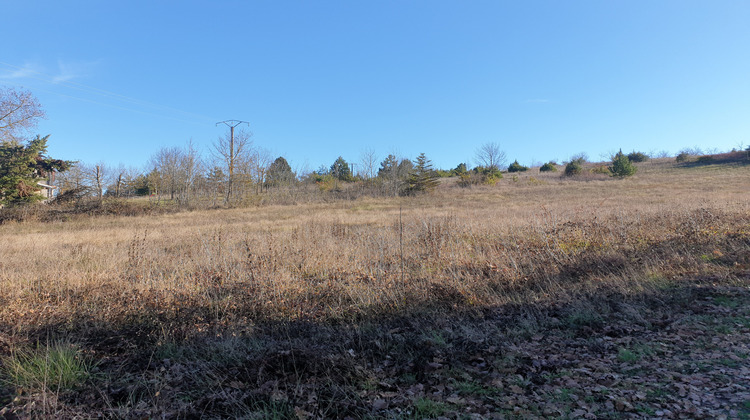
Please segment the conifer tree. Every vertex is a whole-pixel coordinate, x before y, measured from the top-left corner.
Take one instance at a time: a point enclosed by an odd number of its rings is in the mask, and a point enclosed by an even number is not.
[[[0,204],[12,204],[44,200],[43,196],[36,193],[40,190],[36,183],[42,180],[53,171],[61,172],[67,170],[75,162],[53,159],[45,156],[49,136],[41,137],[37,136],[25,145],[13,140],[0,143]]]
[[[621,149],[614,157],[612,162],[612,166],[608,168],[612,174],[612,176],[619,177],[625,177],[633,175],[636,171],[637,168],[631,162],[627,155],[623,154]]]
[[[431,161],[426,157],[424,153],[421,153],[416,159],[415,164],[408,178],[406,192],[410,194],[433,191],[438,186],[438,174],[433,169]]]

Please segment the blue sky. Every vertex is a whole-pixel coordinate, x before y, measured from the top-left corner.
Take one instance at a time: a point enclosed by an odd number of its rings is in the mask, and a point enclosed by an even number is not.
[[[615,149],[674,152],[685,147],[726,150],[750,143],[750,11],[749,1],[536,1],[414,0],[386,1],[8,1],[0,0],[0,40],[0,85],[23,87],[36,94],[49,116],[36,128],[40,134],[50,134],[49,155],[64,159],[143,166],[160,147],[183,146],[190,140],[208,157],[211,144],[227,130],[217,122],[232,119],[249,121],[255,144],[288,159],[294,168],[311,170],[331,163],[339,156],[356,163],[365,149],[373,149],[381,160],[389,153],[412,158],[424,151],[437,167],[452,168],[460,162],[473,163],[474,152],[482,143],[497,142],[510,158],[526,164],[554,159],[562,160],[584,151],[594,160]]]

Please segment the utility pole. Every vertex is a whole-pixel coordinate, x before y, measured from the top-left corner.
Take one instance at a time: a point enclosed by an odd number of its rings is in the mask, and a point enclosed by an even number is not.
[[[242,124],[246,124],[249,126],[248,122],[237,120],[225,120],[227,121],[217,122],[216,125],[224,124],[230,127],[230,137],[229,154],[228,169],[229,173],[227,189],[225,200],[227,204],[231,198],[233,185],[234,175],[235,156],[234,145],[234,128]]]

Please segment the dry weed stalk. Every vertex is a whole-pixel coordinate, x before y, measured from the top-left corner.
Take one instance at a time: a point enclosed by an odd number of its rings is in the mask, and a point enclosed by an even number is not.
[[[74,323],[86,318],[94,326],[154,316],[154,323],[226,326],[262,317],[307,319],[357,317],[372,313],[397,313],[431,306],[441,308],[466,308],[553,299],[565,299],[604,283],[624,289],[644,287],[638,281],[652,275],[666,277],[706,270],[701,261],[729,253],[745,256],[749,207],[745,192],[750,183],[746,167],[695,175],[654,166],[621,183],[610,180],[574,181],[533,173],[545,183],[524,181],[531,175],[523,175],[513,184],[467,190],[446,186],[436,195],[405,200],[361,199],[353,201],[190,212],[144,217],[102,217],[59,224],[20,223],[0,225],[0,320],[21,330],[52,321]],[[722,272],[721,265],[714,265],[713,274]]]

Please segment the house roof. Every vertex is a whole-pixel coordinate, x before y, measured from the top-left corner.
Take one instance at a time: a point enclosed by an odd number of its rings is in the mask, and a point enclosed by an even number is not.
[[[55,189],[59,188],[57,186],[53,186],[45,184],[41,182],[37,182],[37,186],[38,185],[44,188],[51,189]]]

